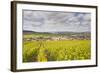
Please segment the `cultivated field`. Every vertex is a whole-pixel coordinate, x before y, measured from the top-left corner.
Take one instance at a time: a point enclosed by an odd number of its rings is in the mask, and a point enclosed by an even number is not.
[[[91,57],[91,40],[86,38],[76,39],[77,38],[72,39],[74,38],[65,37],[65,35],[61,37],[59,34],[58,36],[56,35],[45,34],[44,37],[42,33],[42,35],[38,34],[34,34],[36,35],[32,34],[31,35],[29,34],[24,34],[23,39],[23,62],[40,62],[55,61],[61,61],[76,60],[83,60],[90,59]],[[57,38],[53,37],[55,36],[59,38]],[[51,37],[53,38],[50,38]]]

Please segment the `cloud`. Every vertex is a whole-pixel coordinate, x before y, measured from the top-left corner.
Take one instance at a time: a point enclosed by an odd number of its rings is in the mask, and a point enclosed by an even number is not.
[[[57,12],[53,11],[37,11],[27,10],[23,10],[23,30],[29,30],[41,32],[46,32],[61,31],[65,31],[80,32],[90,32],[91,28],[91,15],[90,13],[70,12],[61,12],[57,11],[59,12],[55,11]]]

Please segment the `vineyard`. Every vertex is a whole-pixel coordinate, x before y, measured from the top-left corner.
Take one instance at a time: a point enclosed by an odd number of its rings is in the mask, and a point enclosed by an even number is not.
[[[40,40],[24,41],[23,44],[23,62],[40,62],[55,61],[61,61],[76,60],[81,60],[90,59],[91,57],[91,40],[79,40],[75,39],[77,40],[73,39],[75,40],[50,40],[48,41],[44,40]]]

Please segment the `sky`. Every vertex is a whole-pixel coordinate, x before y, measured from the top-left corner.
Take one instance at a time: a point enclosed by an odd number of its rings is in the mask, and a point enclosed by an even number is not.
[[[69,12],[65,11],[67,12],[61,11],[41,11],[37,10],[39,11],[33,10],[23,10],[23,19],[22,17],[23,24],[22,22],[23,26],[23,30],[31,31],[40,32],[90,32],[91,30],[91,13],[81,12]]]

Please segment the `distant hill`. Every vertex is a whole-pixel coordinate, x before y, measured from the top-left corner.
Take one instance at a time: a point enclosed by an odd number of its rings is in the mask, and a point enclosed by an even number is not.
[[[23,34],[31,34],[35,32],[32,31],[23,31]]]
[[[91,33],[89,32],[42,32],[28,31],[23,31],[23,34],[26,35],[31,35],[31,34],[35,36],[49,37],[56,37],[54,36],[59,37],[67,37],[68,38],[69,37],[71,39],[91,39]]]
[[[40,34],[49,34],[49,32],[41,32],[29,31],[24,30],[23,33],[26,34],[34,34],[32,33],[37,34],[37,33]]]
[[[66,31],[62,32],[40,32],[30,31],[24,30],[23,33],[26,34],[30,34],[34,33],[35,35],[35,33],[46,34],[90,34],[90,32],[67,32],[69,31],[65,32]]]
[[[73,37],[77,36],[76,37],[80,36],[84,36],[91,37],[91,33],[89,32],[41,32],[29,31],[25,31],[24,29],[23,34],[26,35],[32,34],[37,35],[42,35],[55,36],[68,36],[70,37],[75,36]]]

